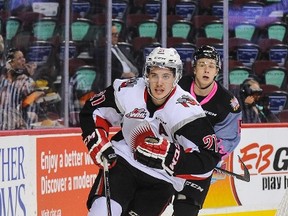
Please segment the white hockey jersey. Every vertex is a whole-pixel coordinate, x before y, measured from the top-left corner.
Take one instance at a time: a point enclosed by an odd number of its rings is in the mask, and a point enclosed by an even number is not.
[[[220,159],[220,155],[217,151],[216,138],[212,127],[209,123],[204,111],[197,101],[187,92],[183,90],[178,86],[174,89],[164,104],[158,107],[149,105],[150,96],[147,91],[143,78],[138,79],[126,81],[120,80],[115,80],[113,86],[107,89],[89,100],[84,107],[80,116],[82,122],[81,126],[83,133],[83,139],[96,127],[101,127],[107,130],[107,126],[104,122],[108,122],[110,126],[121,126],[123,139],[111,141],[116,153],[122,157],[133,166],[149,175],[166,181],[172,183],[177,192],[181,190],[186,179],[201,179],[206,178],[212,174],[214,168]],[[174,176],[170,176],[164,170],[147,167],[134,159],[134,150],[137,145],[135,139],[140,137],[144,138],[150,136],[159,137],[163,137],[173,143],[177,143],[181,145],[185,152],[184,167]],[[96,120],[99,119],[105,119],[105,121]]]

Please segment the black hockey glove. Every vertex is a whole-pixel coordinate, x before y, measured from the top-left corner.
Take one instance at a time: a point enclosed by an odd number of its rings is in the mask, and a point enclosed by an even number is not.
[[[95,129],[95,131],[84,140],[85,143],[89,150],[89,153],[92,159],[96,165],[103,169],[103,162],[102,157],[106,158],[108,163],[108,167],[111,168],[116,164],[117,157],[111,143],[108,139],[106,135],[106,132],[102,129]],[[90,137],[92,137],[91,139],[87,139]],[[95,136],[94,132],[95,133],[97,134]]]
[[[148,137],[142,142],[138,143],[135,152],[135,159],[141,163],[149,167],[159,169],[164,169],[168,174],[172,176],[176,170],[180,167],[182,163],[182,159],[184,152],[183,148],[178,144],[170,143],[167,139],[161,138],[152,137]]]

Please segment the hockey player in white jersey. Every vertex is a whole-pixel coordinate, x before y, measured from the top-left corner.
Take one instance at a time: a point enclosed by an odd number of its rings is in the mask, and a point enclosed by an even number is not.
[[[186,179],[192,179],[205,180],[211,176],[215,167],[220,160],[222,155],[218,151],[214,131],[199,103],[187,92],[181,89],[177,84],[182,75],[182,63],[179,55],[175,49],[158,47],[153,50],[146,59],[143,78],[124,80],[115,80],[112,86],[107,88],[87,101],[80,114],[80,122],[83,140],[95,164],[100,167],[100,171],[90,192],[87,203],[89,211],[89,216],[106,216],[107,212],[103,181],[103,157],[108,160],[109,168],[109,181],[111,193],[111,207],[113,216],[137,215],[146,216],[161,215],[171,200],[175,190],[182,191]],[[121,131],[114,136],[111,141],[107,140],[110,126],[121,126]]]

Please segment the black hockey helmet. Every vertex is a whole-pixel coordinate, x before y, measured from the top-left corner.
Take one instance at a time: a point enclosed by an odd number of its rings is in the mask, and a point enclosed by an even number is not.
[[[202,58],[214,59],[216,61],[216,65],[220,70],[221,68],[221,60],[220,56],[215,48],[211,46],[207,45],[203,45],[195,51],[193,58],[193,60],[192,64],[195,65],[198,60]]]

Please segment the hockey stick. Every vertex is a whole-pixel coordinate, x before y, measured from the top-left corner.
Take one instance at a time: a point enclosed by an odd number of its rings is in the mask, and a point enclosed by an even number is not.
[[[111,197],[110,193],[109,176],[109,172],[107,159],[104,157],[102,157],[104,170],[104,178],[105,194],[106,198],[107,212],[107,216],[112,216],[111,205]]]
[[[248,169],[244,163],[240,158],[238,154],[238,156],[239,160],[243,166],[244,170],[244,175],[237,174],[221,168],[219,167],[213,168],[217,170],[218,170],[218,171],[231,176],[243,181],[250,182],[250,174]]]

